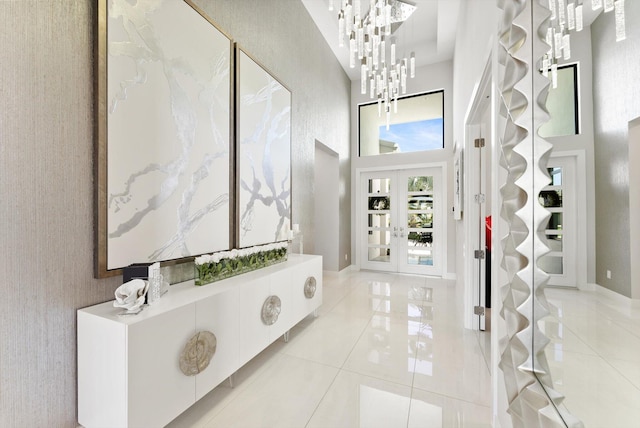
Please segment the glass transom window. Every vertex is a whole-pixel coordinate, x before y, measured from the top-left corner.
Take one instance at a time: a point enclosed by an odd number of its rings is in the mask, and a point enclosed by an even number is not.
[[[387,127],[387,118],[382,105],[377,102],[359,105],[359,156],[373,156],[385,154],[418,152],[444,149],[444,91],[439,91],[414,95],[398,99],[397,113],[392,100],[392,110]],[[378,114],[380,109],[383,114]]]

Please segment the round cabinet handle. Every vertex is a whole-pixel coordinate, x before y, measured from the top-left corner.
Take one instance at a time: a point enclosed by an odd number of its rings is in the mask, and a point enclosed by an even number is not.
[[[276,322],[281,311],[281,301],[278,296],[272,295],[267,298],[263,304],[262,309],[261,316],[262,320],[265,325],[272,325]]]
[[[306,279],[304,286],[304,294],[307,299],[311,299],[314,297],[316,290],[317,286],[317,282],[315,278],[316,277],[311,276]]]
[[[212,358],[216,351],[217,345],[217,338],[211,331],[200,331],[190,338],[185,345],[179,359],[179,365],[183,374],[187,376],[193,376],[199,374],[207,368]]]

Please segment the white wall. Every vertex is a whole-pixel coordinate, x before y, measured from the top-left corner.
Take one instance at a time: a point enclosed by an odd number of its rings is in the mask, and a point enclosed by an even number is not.
[[[580,133],[572,136],[552,137],[547,140],[554,145],[553,152],[580,151],[585,152],[585,176],[578,178],[578,186],[586,186],[586,212],[578,214],[578,222],[586,222],[586,235],[579,233],[578,238],[578,248],[582,250],[586,249],[586,259],[582,256],[577,257],[578,269],[577,285],[581,288],[588,284],[595,283],[596,275],[595,212],[595,181],[594,160],[593,93],[592,70],[591,35],[590,28],[586,27],[583,31],[571,33],[571,59],[567,61],[560,61],[558,65],[578,63],[579,75],[579,91]]]
[[[629,205],[630,168],[628,131],[629,122],[640,116],[640,24],[640,1],[625,1],[626,25],[626,40],[615,43],[615,22],[613,13],[603,13],[591,24],[593,71],[595,188],[596,198],[596,283],[627,297],[632,297],[630,272],[632,264],[639,262],[629,257],[630,241],[629,224],[639,220],[630,216]],[[609,269],[612,274],[610,279],[606,274]]]
[[[480,83],[484,69],[496,40],[495,36],[498,30],[498,20],[501,15],[494,0],[463,0],[460,8],[461,14],[457,25],[456,48],[454,59],[454,139],[460,143],[464,142],[465,118],[471,104],[474,92]],[[492,288],[492,339],[491,362],[494,423],[495,427],[511,427],[511,420],[506,412],[507,402],[502,373],[497,365],[499,356],[498,341],[505,333],[504,324],[499,316],[501,305],[499,287],[495,284],[503,284],[502,280],[496,279]],[[500,203],[497,186],[501,177],[498,173],[496,158],[498,139],[492,138],[493,165],[496,166],[492,178],[494,185],[493,192],[493,257],[492,270],[495,279],[500,271],[499,262],[501,255],[499,241],[502,236],[500,227],[499,214],[496,210]],[[457,239],[458,252],[464,252],[464,240]],[[493,76],[497,75],[497,60],[493,57]],[[462,222],[457,222],[458,235],[463,236]],[[495,98],[495,78],[493,94]],[[494,126],[495,130],[495,110],[494,112]],[[492,103],[495,109],[496,100]]]
[[[357,213],[355,203],[360,200],[357,195],[356,176],[356,170],[364,168],[385,168],[402,167],[408,164],[447,163],[448,176],[442,179],[447,183],[445,191],[445,211],[452,220],[451,209],[453,202],[453,189],[451,175],[452,167],[453,139],[453,65],[451,61],[416,68],[416,78],[407,80],[407,95],[444,89],[444,122],[445,146],[444,150],[432,151],[421,153],[401,153],[379,156],[358,157],[358,105],[371,102],[368,94],[361,94],[360,81],[353,81],[351,88],[351,149],[354,156],[352,160],[352,212]],[[455,245],[448,245],[447,258],[447,266],[443,266],[443,276],[453,277],[456,273],[455,258]],[[447,224],[446,238],[448,242],[455,242],[455,227],[454,222],[450,220]],[[352,215],[351,231],[352,235],[352,257],[355,257],[357,231],[355,230],[356,220]]]

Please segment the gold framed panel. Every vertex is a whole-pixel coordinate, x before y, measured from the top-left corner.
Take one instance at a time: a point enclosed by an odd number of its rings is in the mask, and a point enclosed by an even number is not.
[[[263,66],[240,47],[236,45],[236,173],[237,202],[236,229],[236,245],[240,248],[286,240],[291,221],[291,114],[292,98],[291,91],[279,81]]]
[[[96,45],[96,111],[94,167],[95,181],[95,277],[105,277],[120,274],[123,267],[135,263],[159,261],[173,263],[188,261],[200,254],[229,249],[233,243],[234,217],[233,142],[234,60],[233,41],[199,8],[190,1],[163,1],[132,5],[124,0],[99,0]]]

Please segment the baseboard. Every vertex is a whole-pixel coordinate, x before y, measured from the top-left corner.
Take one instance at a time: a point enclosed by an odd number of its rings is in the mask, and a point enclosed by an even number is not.
[[[577,289],[578,288],[581,291],[590,291],[595,292],[596,290],[597,284],[593,283],[585,283],[587,284],[578,285]]]
[[[347,275],[351,272],[356,271],[358,270],[356,266],[352,264],[346,267],[339,271],[330,271],[324,270],[323,272],[323,276],[332,278],[336,278],[338,279],[343,277]]]
[[[598,284],[593,284],[595,287],[595,291],[596,293],[611,299],[620,304],[625,305],[629,307],[636,308],[640,308],[640,299],[633,299],[618,293],[602,286]]]

